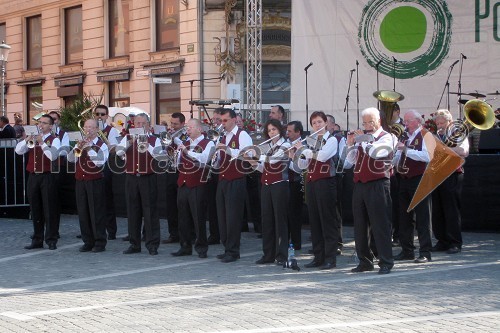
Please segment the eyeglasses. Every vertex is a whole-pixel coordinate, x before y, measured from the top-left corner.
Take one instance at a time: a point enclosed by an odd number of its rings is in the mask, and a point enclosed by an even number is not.
[[[98,116],[106,116],[106,113],[95,112],[97,113],[94,113]]]
[[[362,122],[363,127],[364,126],[369,125],[373,125],[376,123],[373,121],[370,121],[366,122]]]
[[[50,125],[52,124],[48,122],[44,122],[40,121],[37,123],[41,124]]]
[[[222,119],[221,121],[224,123],[226,123],[230,120],[232,119]]]

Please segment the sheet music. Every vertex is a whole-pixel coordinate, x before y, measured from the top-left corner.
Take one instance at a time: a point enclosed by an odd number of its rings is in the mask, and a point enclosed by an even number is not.
[[[67,132],[70,141],[79,141],[83,140],[83,137],[81,132],[79,131],[74,131],[70,132]]]
[[[38,127],[34,125],[27,125],[23,127],[27,136],[33,135],[34,136],[39,134]]]
[[[144,128],[140,127],[142,128],[130,128],[129,130],[129,134],[132,135],[144,135],[145,133]]]
[[[166,126],[162,125],[154,125],[153,128],[154,133],[158,135],[159,134],[163,132],[166,132],[167,130]]]

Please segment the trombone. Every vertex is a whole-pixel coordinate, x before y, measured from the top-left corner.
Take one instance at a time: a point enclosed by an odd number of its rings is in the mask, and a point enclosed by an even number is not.
[[[262,142],[255,146],[256,147],[258,147],[272,141],[280,136],[280,134],[278,134]],[[246,152],[241,152],[236,156],[231,158],[230,161],[230,162],[240,157],[247,152],[245,151]]]

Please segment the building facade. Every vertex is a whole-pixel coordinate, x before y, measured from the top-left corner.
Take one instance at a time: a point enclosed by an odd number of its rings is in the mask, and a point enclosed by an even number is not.
[[[194,117],[200,117],[198,108],[191,106],[189,100],[235,98],[244,102],[245,80],[245,47],[240,41],[245,32],[243,1],[207,0],[85,0],[7,1],[1,0],[0,8],[0,36],[11,48],[6,70],[6,109],[9,116],[16,112],[21,113],[26,124],[33,123],[32,117],[42,111],[59,109],[70,104],[83,93],[102,97],[105,105],[118,107],[135,106],[151,114],[153,124],[167,121],[173,112],[184,112],[188,118],[192,109]],[[264,108],[276,103],[289,104],[290,94],[290,0],[287,8],[279,1],[265,1],[264,23],[267,27],[263,34],[263,98]]]

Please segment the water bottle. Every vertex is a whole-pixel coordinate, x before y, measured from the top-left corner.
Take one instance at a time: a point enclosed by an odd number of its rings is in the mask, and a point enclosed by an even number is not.
[[[292,243],[291,245],[290,243],[288,250],[288,261],[290,264],[292,260],[295,259],[295,250]]]

